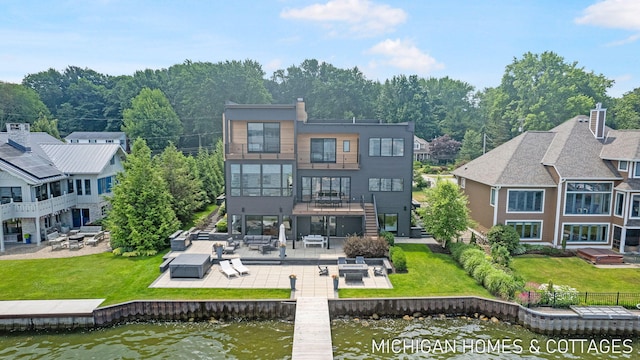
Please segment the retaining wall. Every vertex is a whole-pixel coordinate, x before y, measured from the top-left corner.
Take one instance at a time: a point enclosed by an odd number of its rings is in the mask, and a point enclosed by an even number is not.
[[[540,311],[526,308],[514,303],[477,297],[431,297],[427,298],[336,299],[328,299],[329,311],[331,318],[343,316],[369,317],[375,314],[381,316],[400,317],[418,312],[424,315],[472,316],[479,314],[520,325],[533,332],[549,335],[589,335],[593,334],[612,336],[626,335],[640,336],[640,316],[635,314],[629,318],[605,319],[584,318],[568,310],[550,310]],[[207,320],[212,318],[228,320],[241,318],[251,320],[282,319],[294,320],[295,316],[295,300],[222,300],[220,301],[134,301],[95,309],[92,317],[56,316],[26,317],[6,317],[0,319],[0,330],[66,329],[70,328],[104,326],[131,321],[164,320],[169,321]]]

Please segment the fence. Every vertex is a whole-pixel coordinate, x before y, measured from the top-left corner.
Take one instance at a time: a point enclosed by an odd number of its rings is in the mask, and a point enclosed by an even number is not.
[[[558,308],[569,307],[570,305],[593,306],[622,306],[626,308],[631,308],[636,309],[640,304],[640,293],[624,293],[620,292],[612,293],[584,292],[555,292],[533,291],[528,291],[520,294],[518,302],[527,307],[533,307],[544,306]]]

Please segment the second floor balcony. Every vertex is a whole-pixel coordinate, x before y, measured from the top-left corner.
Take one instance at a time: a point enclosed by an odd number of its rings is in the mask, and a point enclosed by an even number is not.
[[[225,159],[230,160],[238,160],[242,159],[253,160],[261,159],[272,160],[295,160],[296,156],[293,146],[281,146],[279,152],[259,152],[249,151],[247,143],[230,143],[225,154]]]
[[[65,194],[57,197],[53,197],[43,201],[25,202],[11,202],[0,205],[0,212],[2,219],[23,218],[34,218],[55,213],[76,206],[77,202],[77,197],[75,193]]]

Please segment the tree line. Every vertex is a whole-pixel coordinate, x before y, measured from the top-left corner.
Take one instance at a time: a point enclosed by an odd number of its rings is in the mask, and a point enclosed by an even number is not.
[[[446,135],[461,145],[458,160],[470,160],[527,130],[547,130],[578,114],[586,114],[599,102],[608,109],[607,124],[617,129],[640,128],[640,87],[617,98],[610,98],[606,92],[613,85],[613,81],[566,60],[554,52],[535,54],[528,52],[507,65],[499,86],[480,90],[466,82],[449,78],[424,78],[413,75],[398,75],[383,82],[367,79],[358,68],[340,69],[328,63],[312,59],[274,72],[269,78],[257,61],[192,62],[188,60],[165,69],[145,69],[128,76],[110,76],[85,68],[70,66],[62,71],[51,69],[26,76],[20,84],[0,83],[0,127],[7,122],[39,122],[38,129],[57,128],[61,137],[73,131],[125,131],[131,139],[143,137],[154,154],[158,153],[171,143],[184,152],[194,152],[201,147],[212,149],[222,136],[222,117],[225,101],[250,104],[293,103],[296,98],[304,98],[309,117],[316,119],[376,119],[387,123],[414,122],[416,135],[429,141]],[[451,143],[441,148],[451,148]]]

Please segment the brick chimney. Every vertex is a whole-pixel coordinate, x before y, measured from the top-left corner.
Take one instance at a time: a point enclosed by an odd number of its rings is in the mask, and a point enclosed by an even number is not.
[[[8,144],[21,151],[26,152],[31,152],[30,139],[30,125],[27,123],[7,123]]]
[[[607,109],[601,108],[601,103],[597,103],[595,109],[591,110],[589,123],[589,127],[591,131],[597,139],[604,139],[605,126],[606,110]]]

